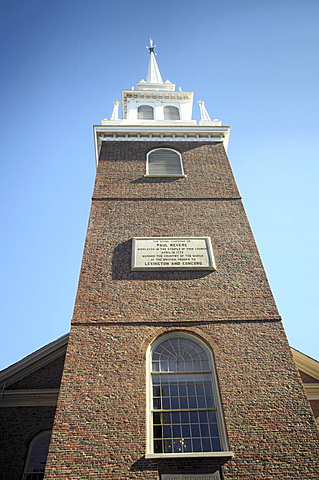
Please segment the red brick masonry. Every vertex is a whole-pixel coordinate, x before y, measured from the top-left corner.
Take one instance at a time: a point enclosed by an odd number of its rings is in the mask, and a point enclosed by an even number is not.
[[[223,480],[314,480],[319,478],[318,432],[296,368],[289,347],[258,253],[223,146],[219,143],[191,142],[124,142],[104,143],[101,152],[74,314],[45,479],[97,479],[110,480],[139,479],[158,480],[160,471],[205,471],[220,466]],[[146,392],[145,353],[150,342],[160,334],[173,329],[188,330],[198,335],[210,345],[214,355],[230,450],[235,454],[233,458],[146,459]],[[131,272],[131,241],[133,236],[211,236],[217,268],[216,272]],[[146,152],[158,146],[175,148],[182,153],[186,178],[145,178]]]

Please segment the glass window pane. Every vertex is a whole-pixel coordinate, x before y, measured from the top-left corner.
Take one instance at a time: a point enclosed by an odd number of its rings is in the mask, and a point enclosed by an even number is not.
[[[171,424],[172,422],[171,417],[171,413],[167,412],[166,412],[162,414],[162,423],[165,424]]]
[[[198,412],[196,411],[191,411],[190,414],[191,423],[199,423],[199,419]]]
[[[186,425],[182,425],[182,437],[190,437],[191,435],[190,425],[188,424],[184,424]]]
[[[213,396],[207,396],[206,399],[207,404],[207,408],[214,408],[215,406],[214,400]]]
[[[165,425],[163,428],[163,437],[166,438],[171,438],[172,436],[172,432],[171,425]]]
[[[165,439],[164,442],[164,451],[165,453],[169,453],[173,451],[172,443],[172,439]]]
[[[218,427],[216,423],[210,425],[210,433],[212,437],[218,437],[219,435],[218,431]]]
[[[170,394],[173,396],[178,396],[178,388],[177,384],[172,384],[170,388]]]
[[[201,432],[201,436],[204,437],[208,437],[209,435],[209,431],[208,424],[201,424],[200,426]]]
[[[210,423],[215,423],[217,422],[216,413],[215,411],[208,411],[208,418]]]
[[[197,401],[196,397],[189,397],[189,404],[190,408],[197,408]]]
[[[192,424],[192,436],[195,437],[200,437],[200,433],[199,424]]]
[[[171,408],[177,410],[175,409],[179,409],[179,398],[177,397],[171,397]]]
[[[202,443],[203,451],[205,452],[212,451],[211,443],[210,438],[202,438]]]
[[[171,406],[170,397],[163,397],[162,400],[162,409],[167,410],[171,409]]]
[[[161,414],[159,413],[153,413],[153,424],[161,424],[161,422],[160,418]]]
[[[172,419],[172,423],[180,423],[180,412],[173,412],[171,413]]]
[[[162,453],[162,440],[155,440],[154,443],[154,453]]]
[[[193,442],[192,440],[193,446],[193,450],[194,452],[198,452],[202,451],[201,439],[199,438],[193,438]]]
[[[221,451],[221,447],[219,438],[213,438],[212,441],[212,446],[213,444],[212,449],[214,451]]]
[[[183,443],[183,451],[186,452],[192,452],[192,440],[190,439],[185,439]]]
[[[163,434],[162,436],[162,427],[160,426],[154,426],[153,429],[153,434],[154,438],[162,438]]]
[[[182,424],[189,423],[190,423],[189,414],[189,412],[188,411],[184,411],[182,412],[181,413],[181,422]]]

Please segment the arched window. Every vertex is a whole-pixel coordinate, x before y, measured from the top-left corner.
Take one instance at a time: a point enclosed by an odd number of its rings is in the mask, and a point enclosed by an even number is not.
[[[149,151],[147,155],[146,176],[162,176],[166,177],[175,176],[184,176],[181,154],[174,150],[167,148],[160,148]]]
[[[151,425],[151,432],[149,446],[150,454],[184,454],[196,456],[216,452],[222,452],[226,455],[227,445],[219,395],[213,362],[212,354],[208,347],[195,336],[182,333],[173,333],[161,337],[153,343],[150,350],[151,364],[151,381],[152,391],[150,395]]]
[[[164,106],[164,120],[180,120],[180,115],[179,110],[177,107],[173,106]]]
[[[51,431],[44,431],[37,435],[32,441],[29,448],[23,479],[24,480],[41,480],[44,478],[44,474],[48,452],[51,436]]]
[[[138,107],[138,119],[147,120],[153,120],[154,118],[154,110],[152,106],[148,105],[142,105]]]

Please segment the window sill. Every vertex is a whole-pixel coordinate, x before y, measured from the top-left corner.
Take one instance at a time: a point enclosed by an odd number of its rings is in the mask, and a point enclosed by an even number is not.
[[[178,453],[170,453],[156,454],[148,453],[150,454],[145,454],[145,459],[164,458],[179,458],[200,457],[232,457],[234,456],[233,452],[229,451],[220,451],[216,452],[200,452]]]
[[[150,178],[156,177],[160,177],[164,178],[168,177],[185,178],[188,176],[184,174],[152,174],[147,174],[143,176],[146,177],[152,177]]]

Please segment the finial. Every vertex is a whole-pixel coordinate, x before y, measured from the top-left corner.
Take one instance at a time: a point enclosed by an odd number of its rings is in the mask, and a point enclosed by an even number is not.
[[[203,101],[199,100],[201,101],[198,101],[199,107],[200,107],[201,121],[211,121],[211,119],[208,113]]]
[[[153,45],[153,41],[151,38],[149,42],[150,42],[150,43],[149,47],[145,47],[149,49],[149,52],[150,54],[153,53],[155,54],[154,49],[156,46],[157,45]]]
[[[118,120],[118,107],[120,103],[119,101],[114,101],[113,104],[114,105],[110,120]]]

